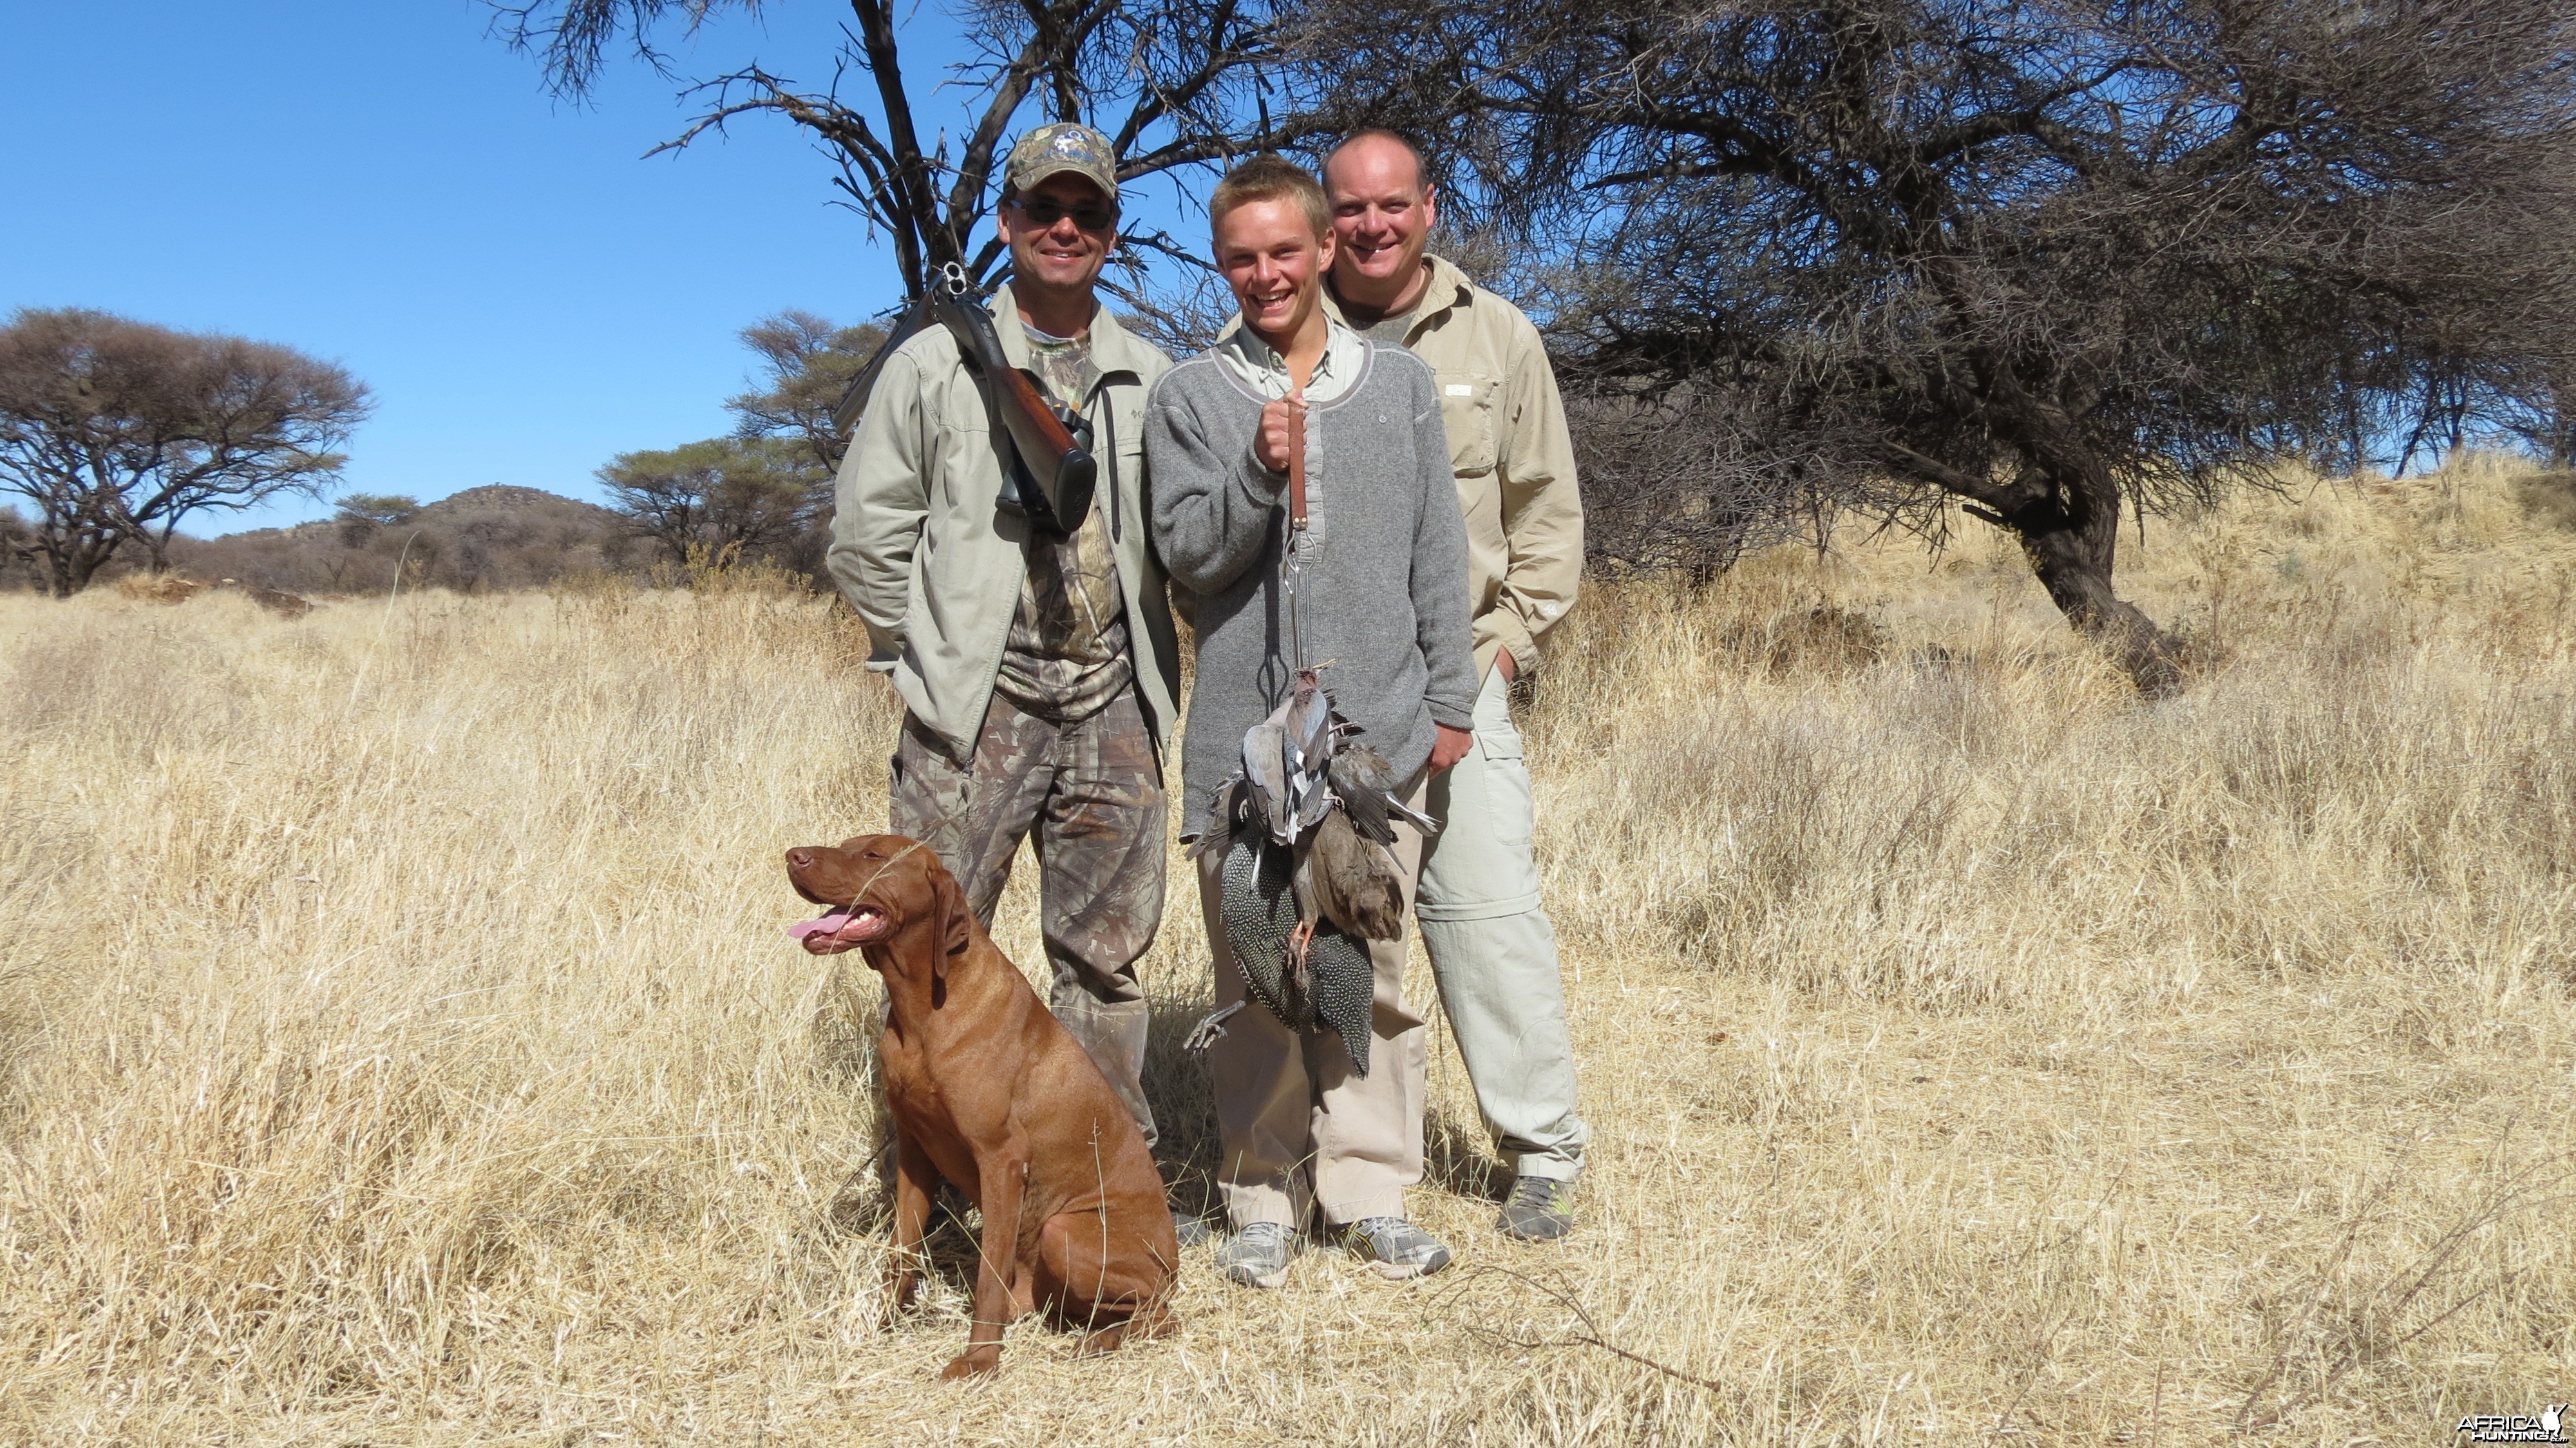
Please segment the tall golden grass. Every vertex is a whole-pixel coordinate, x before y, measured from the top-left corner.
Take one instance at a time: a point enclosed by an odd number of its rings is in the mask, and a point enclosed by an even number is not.
[[[1555,644],[1528,712],[1550,906],[1563,934],[1593,1153],[1578,1235],[1561,1248],[1507,1245],[1490,1230],[1492,1167],[1461,1068],[1442,1043],[1422,1218],[1461,1249],[1452,1272],[1403,1288],[1314,1252],[1276,1295],[1230,1290],[1192,1253],[1174,1336],[1096,1360],[1024,1322],[988,1385],[930,1381],[965,1333],[961,1238],[924,1310],[882,1324],[867,1071],[874,983],[794,949],[779,849],[878,827],[896,711],[845,616],[766,587],[341,603],[287,622],[238,597],[0,602],[0,1440],[10,1444],[1161,1443],[1791,1444],[2446,1441],[2457,1417],[2576,1397],[2576,606],[2569,500],[2490,461],[2427,480],[2303,485],[2129,546],[2124,587],[2192,638],[2196,681],[2180,699],[2142,704],[2069,636],[2006,547],[1972,531],[1941,555],[1889,538],[1759,558],[1698,597],[1643,583],[1597,587]],[[1188,1169],[1214,1156],[1203,1077],[1176,1043],[1209,994],[1196,911],[1177,895],[1147,973],[1161,1011],[1151,1085]],[[996,933],[1017,960],[1036,962],[1032,889],[1017,881]]]

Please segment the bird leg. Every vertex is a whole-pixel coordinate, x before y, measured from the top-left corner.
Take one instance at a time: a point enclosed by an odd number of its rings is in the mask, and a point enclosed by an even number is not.
[[[1309,976],[1307,966],[1309,950],[1315,929],[1315,921],[1301,919],[1289,934],[1286,947],[1286,960],[1291,979],[1298,994],[1302,997],[1308,994]]]
[[[1244,1008],[1246,1001],[1237,1000],[1202,1019],[1184,1040],[1183,1048],[1194,1053],[1202,1053],[1227,1034],[1222,1025],[1226,1020]]]

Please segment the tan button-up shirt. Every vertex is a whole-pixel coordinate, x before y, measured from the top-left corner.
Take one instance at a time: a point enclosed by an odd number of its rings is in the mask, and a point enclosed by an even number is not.
[[[1473,640],[1480,678],[1499,650],[1507,646],[1524,674],[1540,667],[1540,638],[1573,607],[1583,568],[1582,511],[1571,438],[1553,371],[1536,328],[1515,305],[1476,285],[1447,260],[1430,255],[1431,279],[1409,319],[1404,343],[1431,366],[1437,379],[1456,487],[1468,529]]]

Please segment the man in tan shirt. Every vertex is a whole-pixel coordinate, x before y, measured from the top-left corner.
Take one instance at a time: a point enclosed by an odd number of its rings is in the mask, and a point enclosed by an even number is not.
[[[1509,713],[1508,685],[1541,665],[1540,641],[1574,603],[1583,563],[1582,516],[1571,442],[1553,373],[1536,329],[1521,311],[1426,250],[1438,200],[1413,147],[1390,131],[1353,133],[1326,157],[1323,173],[1337,246],[1330,276],[1332,297],[1347,324],[1370,337],[1407,346],[1431,366],[1437,379],[1457,493],[1467,522],[1473,638],[1479,674],[1473,749],[1431,785],[1429,811],[1445,825],[1424,849],[1416,909],[1444,1005],[1488,1125],[1518,1178],[1498,1224],[1506,1234],[1527,1240],[1552,1240],[1572,1230],[1571,1198],[1589,1131],[1577,1113],[1569,1032],[1553,927],[1541,905],[1532,844],[1534,802],[1521,739]]]

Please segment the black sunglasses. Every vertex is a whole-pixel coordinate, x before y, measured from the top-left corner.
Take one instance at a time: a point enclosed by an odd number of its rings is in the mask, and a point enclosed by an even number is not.
[[[1045,198],[1015,198],[1011,203],[1033,226],[1050,227],[1069,214],[1080,229],[1096,232],[1114,230],[1119,214],[1115,207],[1091,203],[1068,208]]]

